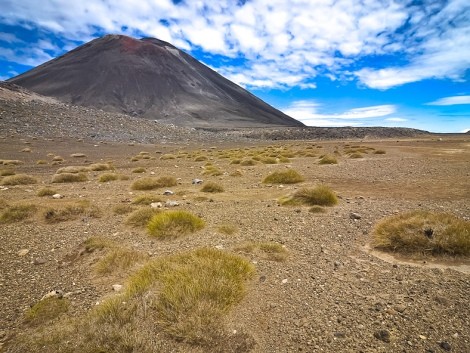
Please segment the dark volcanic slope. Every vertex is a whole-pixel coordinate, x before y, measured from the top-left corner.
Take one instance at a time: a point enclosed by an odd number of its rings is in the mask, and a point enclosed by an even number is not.
[[[9,81],[46,96],[52,96],[66,103],[99,108],[108,111],[140,116],[150,119],[157,119],[162,122],[195,127],[227,127],[303,126],[303,124],[267,104],[239,86],[233,83],[172,45],[154,38],[146,38],[139,40],[120,35],[107,35],[79,47],[62,56],[14,78]]]

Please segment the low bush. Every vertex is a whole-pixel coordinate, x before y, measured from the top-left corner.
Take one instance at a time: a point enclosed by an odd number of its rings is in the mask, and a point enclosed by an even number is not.
[[[325,155],[320,159],[319,164],[323,165],[330,164],[338,164],[337,158],[331,155]]]
[[[142,178],[135,181],[132,185],[132,189],[135,190],[151,190],[164,187],[169,187],[177,185],[177,181],[176,178],[168,176],[162,176],[164,177],[156,178],[148,177],[146,178]]]
[[[0,216],[0,223],[12,223],[19,222],[28,218],[35,214],[37,210],[37,206],[30,204],[21,204],[19,205],[7,206],[1,211]]]
[[[134,227],[145,227],[152,218],[153,217],[161,212],[160,210],[147,207],[149,208],[144,208],[133,211],[126,219],[125,222],[126,225]]]
[[[6,176],[6,177],[2,179],[1,184],[5,186],[26,185],[32,184],[36,184],[37,183],[37,179],[29,175],[23,174],[16,174],[18,175],[14,175]]]
[[[213,193],[219,193],[224,192],[224,188],[219,184],[214,182],[206,182],[201,189],[202,192]]]
[[[287,169],[289,170],[275,172],[267,176],[263,181],[263,183],[270,184],[293,184],[298,183],[304,181],[304,178],[296,171],[292,169]]]
[[[44,187],[39,190],[38,189],[37,196],[42,197],[47,196],[51,196],[58,193],[57,192],[57,191],[53,189],[48,187]]]
[[[179,211],[166,211],[156,215],[148,222],[147,229],[150,235],[160,239],[174,238],[195,232],[205,227],[205,222],[200,218],[186,211]]]
[[[76,173],[64,173],[60,174],[56,174],[53,176],[52,183],[65,183],[80,182],[84,182],[88,180],[86,174],[82,173],[74,174]]]
[[[418,210],[404,213],[386,218],[377,223],[372,234],[372,245],[379,249],[390,251],[395,251],[404,253],[439,254],[461,255],[470,256],[470,222],[466,221],[448,213],[426,211]]]
[[[332,206],[338,203],[337,197],[330,187],[323,185],[319,185],[313,188],[303,188],[298,190],[291,196],[287,198],[281,199],[280,202],[283,205],[298,205],[302,204],[312,206]]]

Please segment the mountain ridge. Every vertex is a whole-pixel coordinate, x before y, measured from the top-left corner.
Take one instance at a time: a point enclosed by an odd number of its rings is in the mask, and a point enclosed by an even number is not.
[[[147,38],[137,39],[122,35],[108,35],[95,39],[8,81],[40,94],[53,97],[65,103],[102,109],[106,111],[126,114],[183,126],[200,127],[219,127],[226,128],[284,126],[299,127],[305,125],[271,106],[171,44],[155,38]]]

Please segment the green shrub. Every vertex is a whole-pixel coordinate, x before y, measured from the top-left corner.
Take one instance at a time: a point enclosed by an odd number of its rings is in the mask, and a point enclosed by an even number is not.
[[[293,184],[298,183],[304,181],[304,178],[296,171],[292,169],[287,169],[289,170],[275,172],[267,176],[263,181],[263,183],[272,184]]]
[[[420,210],[408,212],[383,219],[374,227],[372,238],[372,245],[377,248],[390,251],[396,251],[406,253],[439,254],[461,255],[470,256],[470,222],[461,219],[451,214],[439,212],[425,211]]]
[[[149,234],[161,239],[174,238],[195,232],[201,229],[205,226],[205,222],[200,218],[186,211],[176,210],[178,211],[166,211],[156,215],[149,221],[147,227]]]

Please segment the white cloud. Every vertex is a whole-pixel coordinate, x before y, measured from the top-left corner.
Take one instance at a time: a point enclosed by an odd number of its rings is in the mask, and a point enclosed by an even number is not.
[[[461,133],[466,133],[470,131],[470,128],[466,128],[468,129],[464,129],[459,132]]]
[[[468,19],[468,0],[425,1],[420,6],[406,1],[384,0],[380,1],[322,0],[252,0],[240,5],[238,1],[223,0],[215,2],[211,0],[182,1],[175,4],[172,0],[130,1],[93,0],[72,2],[65,0],[46,1],[26,0],[3,0],[0,22],[10,25],[21,25],[52,32],[64,42],[89,40],[98,32],[152,35],[186,49],[199,48],[206,52],[233,58],[244,58],[243,65],[238,63],[217,68],[222,73],[241,78],[240,83],[252,87],[315,87],[315,77],[321,75],[343,80],[357,79],[368,87],[382,89],[430,78],[460,80],[470,65],[470,23]],[[402,59],[402,65],[385,67],[376,65],[382,60],[367,60],[370,54],[375,58],[383,54],[394,55]],[[351,67],[360,60],[363,68],[358,70]]]
[[[454,96],[441,98],[435,101],[427,103],[427,105],[433,105],[442,106],[455,105],[470,104],[470,95],[462,95],[460,96]]]
[[[385,121],[392,122],[405,122],[409,120],[402,118],[388,118],[386,119],[385,120]]]
[[[11,33],[0,32],[0,41],[2,41],[10,43],[13,43],[24,42],[20,39],[15,35]]]
[[[312,101],[295,101],[290,106],[283,110],[284,113],[310,126],[355,126],[364,124],[361,120],[368,119],[375,119],[392,114],[396,111],[396,107],[393,105],[383,105],[357,108],[351,109],[342,113],[330,114],[323,114],[318,112],[319,108],[323,107],[319,103]]]

